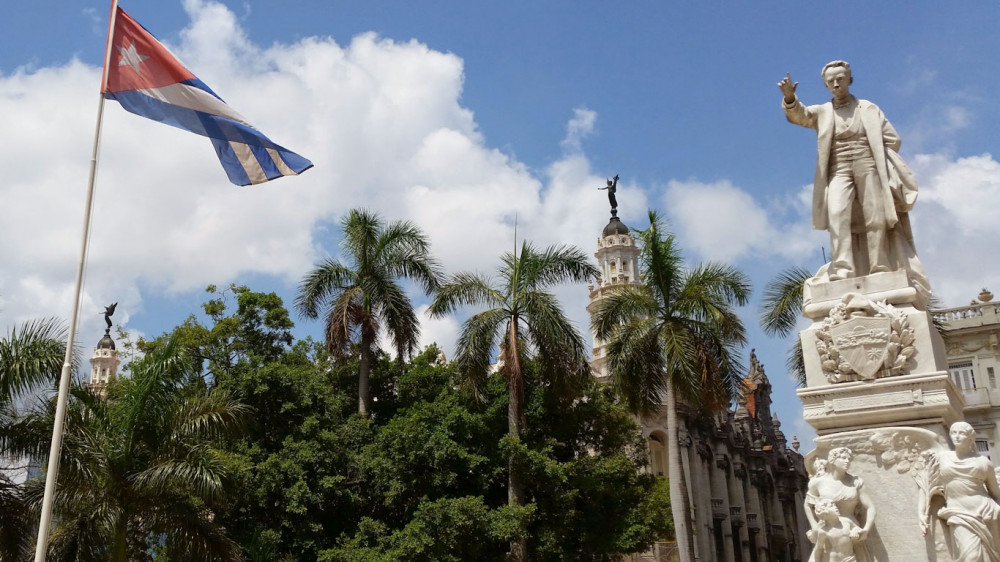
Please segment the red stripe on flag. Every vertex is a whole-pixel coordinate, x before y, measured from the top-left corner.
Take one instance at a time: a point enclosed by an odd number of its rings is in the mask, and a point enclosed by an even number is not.
[[[120,8],[118,8],[114,33],[111,44],[111,55],[107,91],[114,92],[141,89],[153,89],[196,78],[193,74],[186,68],[161,44],[139,24]]]

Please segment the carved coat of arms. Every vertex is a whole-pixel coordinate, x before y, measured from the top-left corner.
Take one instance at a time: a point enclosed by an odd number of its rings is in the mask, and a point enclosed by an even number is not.
[[[910,328],[906,315],[885,302],[873,302],[858,293],[848,293],[830,313],[817,333],[817,348],[824,373],[830,383],[872,379],[902,374],[916,351],[914,344],[914,331]]]

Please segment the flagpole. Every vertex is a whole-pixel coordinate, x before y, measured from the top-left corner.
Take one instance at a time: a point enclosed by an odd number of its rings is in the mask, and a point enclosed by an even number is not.
[[[82,238],[75,282],[74,299],[59,387],[48,464],[46,470],[46,482],[35,552],[35,562],[45,562],[57,478],[59,469],[62,442],[69,388],[72,375],[72,360],[81,300],[84,273],[87,261],[97,165],[102,128],[104,104],[108,78],[111,50],[118,0],[112,0],[97,117],[89,174]]]

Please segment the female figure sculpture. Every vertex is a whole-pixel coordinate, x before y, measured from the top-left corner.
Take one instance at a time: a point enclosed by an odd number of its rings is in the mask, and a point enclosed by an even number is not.
[[[817,506],[823,499],[835,505],[841,516],[855,526],[851,534],[853,545],[854,560],[858,562],[869,562],[873,561],[865,542],[874,524],[876,510],[864,488],[862,478],[847,473],[853,456],[851,450],[845,447],[838,447],[830,450],[826,461],[817,461],[817,473],[810,479],[805,504],[805,515],[811,527],[806,536],[817,545],[810,558],[810,562],[831,562],[830,549],[819,549],[819,541],[827,526],[817,512]],[[852,558],[837,558],[841,560],[852,560]]]
[[[1000,562],[998,522],[1000,518],[1000,487],[997,483],[993,467],[987,458],[978,456],[975,446],[974,436],[975,432],[971,425],[965,422],[955,422],[950,429],[950,435],[956,450],[929,453],[925,476],[920,517],[921,531],[926,534],[930,526],[931,505],[933,497],[940,495],[944,497],[945,506],[937,511],[936,515],[947,523],[950,534],[949,547],[955,562]]]

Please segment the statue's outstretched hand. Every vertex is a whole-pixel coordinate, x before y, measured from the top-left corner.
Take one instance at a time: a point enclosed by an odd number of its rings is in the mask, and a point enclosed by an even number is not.
[[[787,103],[792,103],[796,97],[796,89],[799,83],[795,82],[793,83],[790,78],[790,74],[786,72],[786,76],[777,84],[784,97],[784,101]]]

